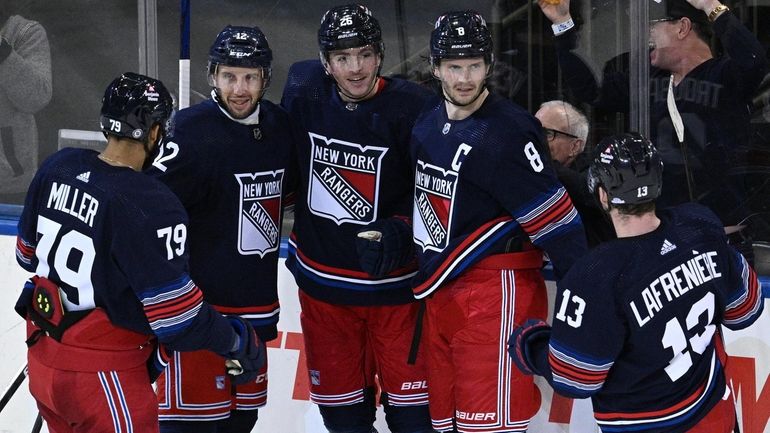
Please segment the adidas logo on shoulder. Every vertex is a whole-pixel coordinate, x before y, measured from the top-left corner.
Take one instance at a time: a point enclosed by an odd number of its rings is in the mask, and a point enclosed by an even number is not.
[[[81,181],[85,183],[88,183],[90,178],[90,171],[87,172],[84,172],[75,177],[77,178],[76,179]]]
[[[661,247],[660,251],[660,255],[664,255],[676,249],[676,245],[665,239]]]

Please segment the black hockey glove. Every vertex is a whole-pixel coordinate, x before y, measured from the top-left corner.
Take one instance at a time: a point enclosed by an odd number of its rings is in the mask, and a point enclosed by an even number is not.
[[[266,359],[266,346],[257,335],[251,324],[247,320],[237,316],[227,316],[230,322],[239,337],[239,342],[238,347],[227,355],[228,360],[237,361],[237,363],[226,363],[228,372],[230,374],[232,382],[236,385],[240,385],[252,382],[256,379],[260,369],[265,365]]]
[[[154,383],[160,375],[167,367],[171,354],[167,352],[163,346],[159,344],[153,351],[146,364],[151,384]]]
[[[375,221],[358,232],[356,240],[356,246],[361,268],[370,275],[374,277],[382,277],[397,269],[406,265],[414,259],[414,246],[412,238],[412,228],[406,221],[397,217],[392,217]]]
[[[529,344],[538,339],[550,337],[551,329],[544,321],[537,319],[529,319],[524,325],[516,327],[510,336],[508,343],[508,352],[518,369],[527,375],[540,374],[534,369],[528,348]]]

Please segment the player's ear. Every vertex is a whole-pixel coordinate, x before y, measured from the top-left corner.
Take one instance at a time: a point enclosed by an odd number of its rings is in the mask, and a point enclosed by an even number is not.
[[[154,149],[154,148],[159,142],[161,138],[161,128],[160,124],[155,123],[150,129],[148,136],[148,142],[150,146],[150,150]]]
[[[609,204],[609,200],[607,192],[603,185],[598,185],[597,188],[598,196],[600,204],[602,208],[605,212],[609,212],[610,208]]]
[[[441,79],[438,72],[439,66],[439,65],[440,64],[431,62],[430,67],[431,73],[434,79],[441,81]]]

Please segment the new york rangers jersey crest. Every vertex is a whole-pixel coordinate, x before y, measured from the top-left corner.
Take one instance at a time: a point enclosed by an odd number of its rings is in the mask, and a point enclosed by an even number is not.
[[[363,225],[373,222],[377,217],[377,208],[382,160],[388,149],[384,147],[368,146],[325,137],[311,132],[309,133],[311,144],[311,163],[308,190],[308,207],[313,214],[333,220],[339,225],[346,222]]]
[[[444,169],[418,160],[415,176],[415,184],[413,222],[414,240],[417,245],[421,246],[423,250],[441,251],[447,246],[449,237],[453,199],[458,175],[457,171]]]
[[[234,174],[240,187],[240,201],[238,241],[238,249],[241,254],[257,254],[261,257],[267,253],[277,250],[279,243],[280,235],[281,194],[284,175],[284,169],[267,172]]]

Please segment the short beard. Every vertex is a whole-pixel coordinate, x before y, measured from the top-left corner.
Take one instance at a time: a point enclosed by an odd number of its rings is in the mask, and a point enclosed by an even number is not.
[[[487,87],[485,81],[480,87],[476,95],[472,98],[470,102],[463,104],[460,103],[450,96],[449,97],[449,92],[447,92],[444,88],[442,83],[442,95],[445,100],[450,103],[456,106],[461,107],[465,107],[470,105],[474,103],[481,95]]]

